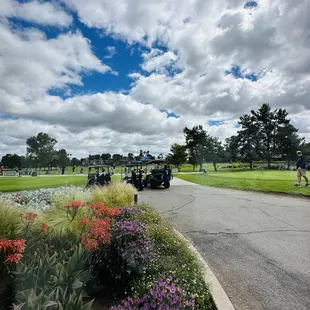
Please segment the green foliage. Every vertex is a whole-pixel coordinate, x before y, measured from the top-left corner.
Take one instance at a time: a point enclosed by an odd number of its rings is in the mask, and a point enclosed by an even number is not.
[[[186,148],[183,146],[176,143],[171,146],[169,155],[167,157],[167,161],[168,159],[169,163],[178,167],[181,164],[186,162],[187,155],[186,152]]]
[[[16,167],[20,168],[22,165],[22,157],[16,154],[7,154],[3,156],[1,161],[4,166],[12,169]]]
[[[91,192],[92,198],[91,198],[93,202],[102,202],[106,205],[110,207],[120,207],[127,206],[131,205],[133,201],[134,195],[136,193],[136,189],[132,185],[123,183],[114,183],[110,185],[105,187],[98,187],[94,188]]]
[[[56,139],[49,137],[49,135],[45,133],[41,132],[36,136],[33,136],[28,138],[26,142],[27,144],[27,153],[28,155],[33,157],[38,165],[45,166],[52,162],[56,155],[56,152],[54,148],[57,141]]]
[[[16,265],[16,271],[13,272],[15,279],[15,304],[21,309],[32,309],[36,310],[47,309],[81,309],[91,309],[91,303],[84,305],[82,301],[82,296],[85,296],[84,287],[91,278],[90,266],[88,264],[88,255],[80,246],[73,249],[60,248],[56,251],[48,245],[42,245],[34,252],[30,252],[32,247],[26,248],[24,257],[20,263]]]
[[[20,236],[23,231],[23,227],[20,226],[21,220],[21,216],[25,214],[25,211],[19,208],[12,206],[12,205],[9,201],[3,200],[0,199],[0,220],[1,218],[0,225],[0,239],[13,239],[18,236]]]

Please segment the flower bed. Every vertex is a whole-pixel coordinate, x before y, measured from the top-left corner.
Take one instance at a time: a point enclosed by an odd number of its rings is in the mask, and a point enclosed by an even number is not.
[[[0,268],[1,272],[0,299],[0,308],[8,308],[14,304],[16,309],[109,309],[113,310],[158,309],[176,310],[187,309],[216,309],[202,275],[202,268],[184,242],[178,238],[171,228],[155,210],[145,205],[131,206],[135,191],[132,186],[124,184],[115,184],[110,187],[88,191],[78,188],[61,188],[2,195],[0,206],[0,217],[6,220],[0,223]]]

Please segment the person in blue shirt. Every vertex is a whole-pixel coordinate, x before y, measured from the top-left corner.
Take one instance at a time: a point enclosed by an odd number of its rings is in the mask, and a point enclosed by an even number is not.
[[[297,151],[297,153],[298,159],[296,163],[297,173],[297,184],[296,182],[295,186],[301,186],[301,180],[302,176],[304,178],[306,182],[306,186],[310,186],[308,178],[306,175],[306,161],[304,157],[303,156],[301,151]]]

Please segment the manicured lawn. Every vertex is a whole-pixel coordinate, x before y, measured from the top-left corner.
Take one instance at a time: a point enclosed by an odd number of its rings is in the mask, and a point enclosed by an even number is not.
[[[256,170],[252,171],[240,171],[235,172],[227,171],[211,172],[207,174],[178,174],[177,177],[184,180],[199,184],[217,187],[259,191],[265,192],[282,193],[310,196],[310,187],[305,187],[304,184],[305,184],[304,179],[301,187],[299,188],[294,187],[294,183],[296,182],[296,172],[282,171],[261,171]]]
[[[0,177],[0,192],[11,192],[25,190],[29,190],[43,188],[47,188],[63,186],[86,186],[87,176],[46,176],[32,177],[24,176],[22,177]],[[120,176],[112,176],[112,181],[116,182],[120,180]]]

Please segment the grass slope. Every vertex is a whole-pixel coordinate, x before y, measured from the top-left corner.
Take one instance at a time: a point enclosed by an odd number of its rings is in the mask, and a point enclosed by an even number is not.
[[[259,191],[263,192],[282,193],[310,196],[310,187],[305,187],[304,182],[300,188],[293,187],[296,180],[296,172],[280,171],[241,171],[239,172],[223,171],[218,172],[213,172],[206,174],[178,174],[177,177],[184,180],[202,185],[212,186],[216,187]]]
[[[47,176],[31,177],[25,176],[23,177],[6,177],[0,178],[0,192],[11,192],[25,190],[32,190],[42,188],[49,188],[63,186],[86,186],[87,176]],[[120,177],[118,176],[112,176],[112,181],[119,181]]]

